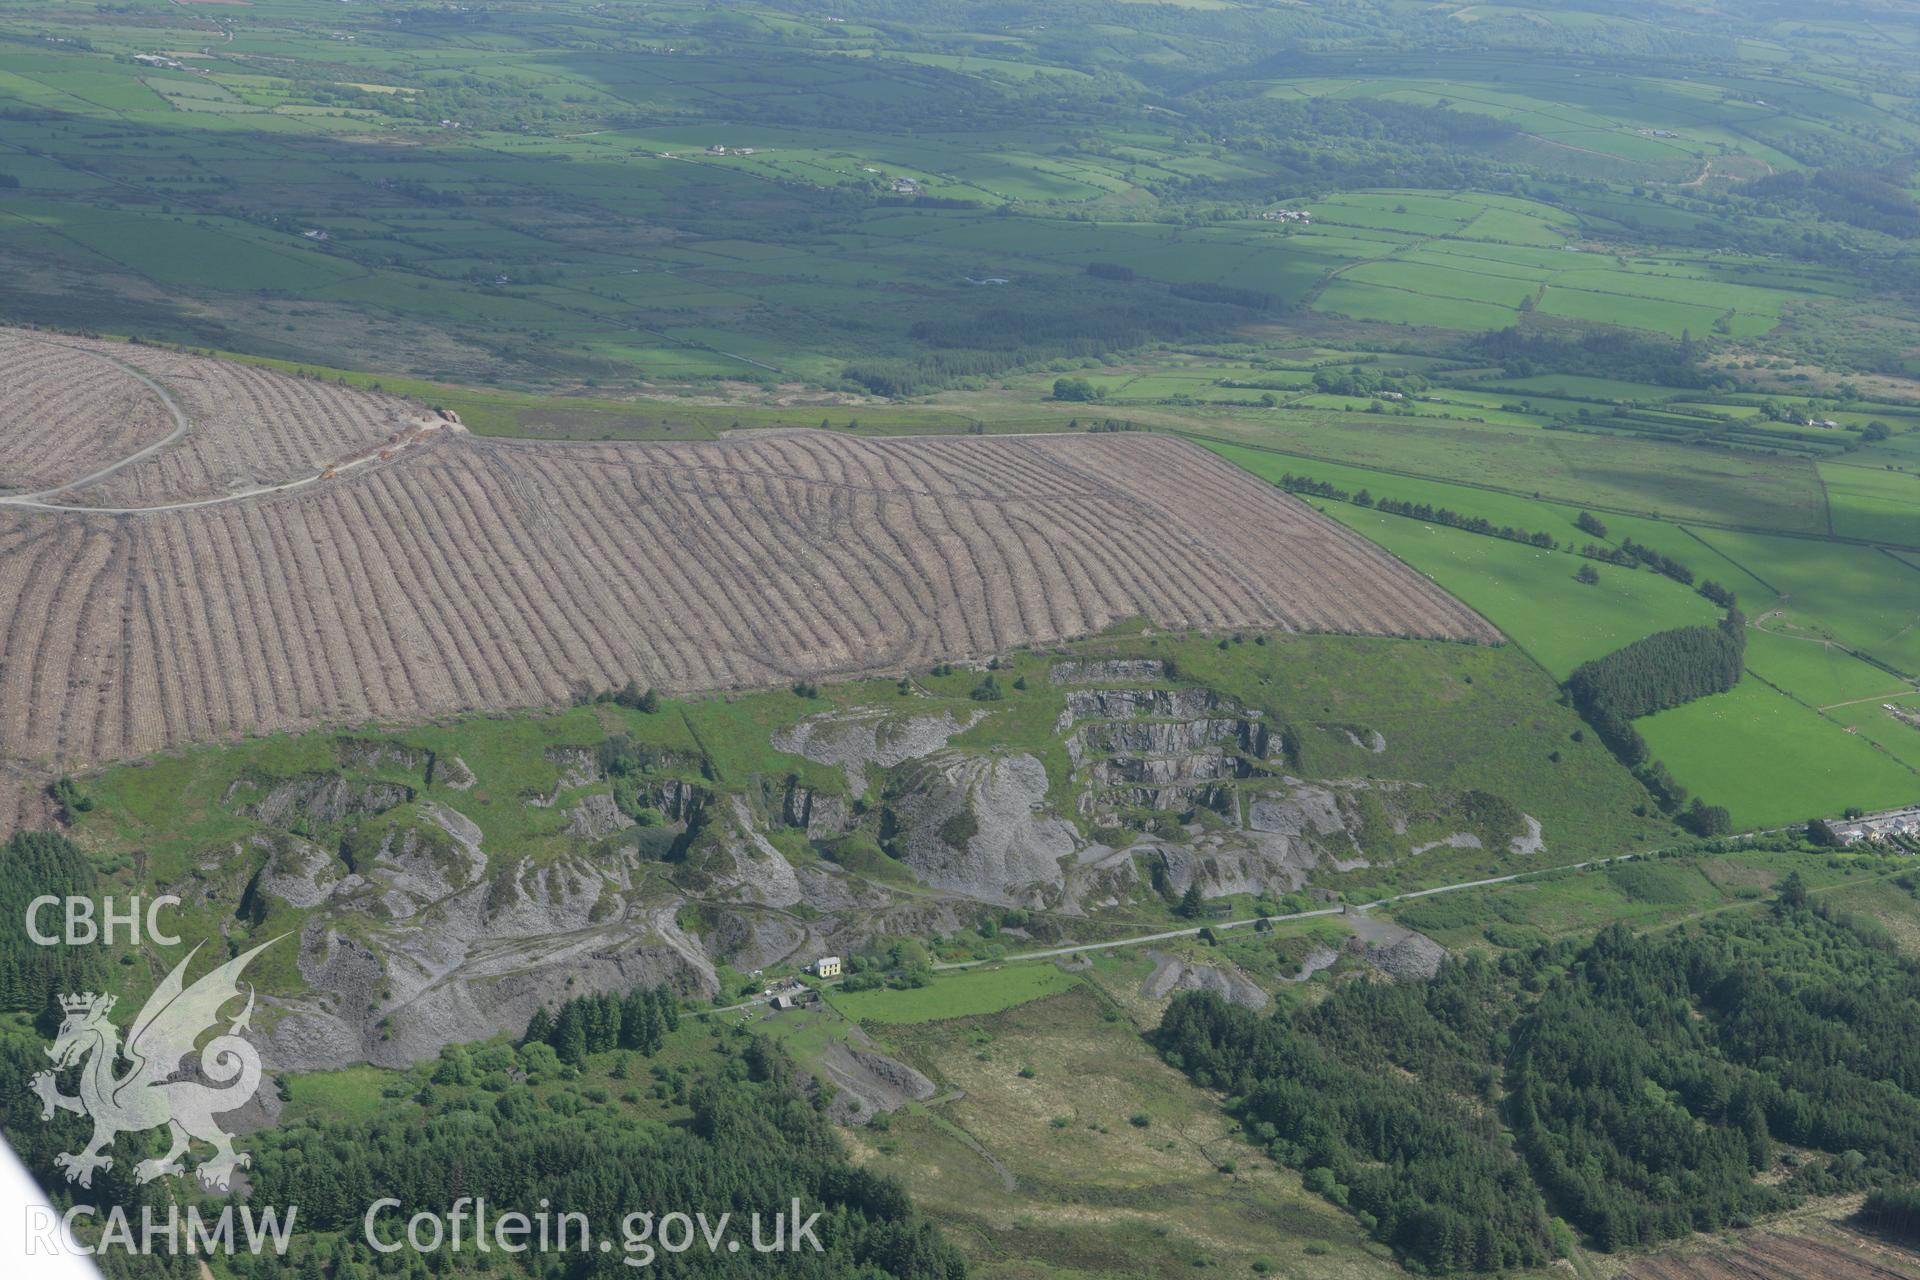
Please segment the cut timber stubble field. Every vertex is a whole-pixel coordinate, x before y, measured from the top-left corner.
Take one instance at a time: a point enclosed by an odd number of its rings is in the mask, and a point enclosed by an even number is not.
[[[35,504],[0,498],[0,740],[14,766],[35,774],[245,733],[551,704],[628,681],[686,693],[905,667],[1086,634],[1138,615],[1168,627],[1260,627],[1498,641],[1492,626],[1417,573],[1313,510],[1189,443],[1156,435],[859,439],[812,431],[761,433],[705,444],[524,443],[423,428],[424,412],[402,400],[151,348],[121,347],[110,353],[177,396],[191,423],[182,438],[123,469]],[[4,423],[5,436],[31,427],[94,440],[94,455],[67,468],[88,475],[114,462],[109,450],[140,442],[112,420],[126,388],[106,379],[98,398],[60,401],[72,424]]]
[[[0,492],[35,491],[64,505],[95,508],[153,507],[229,496],[315,474],[327,465],[395,444],[437,417],[397,398],[159,348],[0,330]],[[159,448],[178,421],[186,424],[178,439]]]
[[[0,330],[0,449],[0,488],[42,490],[74,483],[108,461],[129,456],[163,441],[176,426],[164,400],[117,362],[82,345],[38,340]]]

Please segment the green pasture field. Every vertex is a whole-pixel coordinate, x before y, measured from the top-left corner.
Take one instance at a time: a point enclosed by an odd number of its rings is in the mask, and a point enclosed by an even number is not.
[[[1898,429],[1902,424],[1896,424],[1896,432],[1888,440],[1866,445],[1848,460],[1860,466],[1883,467],[1890,466],[1910,473],[1920,468],[1920,429],[1909,427],[1903,430]]]
[[[1913,684],[1868,663],[1832,643],[1749,627],[1746,657],[1746,669],[1800,701],[1821,708],[1862,699],[1888,698],[1913,692]]]
[[[1512,411],[1457,399],[1445,394],[1423,393],[1418,399],[1399,402],[1382,402],[1393,406],[1396,417],[1455,419],[1498,426],[1519,427],[1541,427],[1547,420],[1544,416]],[[1301,395],[1286,401],[1284,407],[1290,410],[1311,410],[1351,414],[1370,413],[1375,400],[1370,397],[1351,397],[1328,394]]]
[[[1920,716],[1920,694],[1909,694],[1898,697],[1876,697],[1842,706],[1828,707],[1822,712],[1827,718],[1877,746],[1888,755],[1914,769],[1920,770],[1920,728],[1896,717],[1887,707],[1891,705],[1911,715]]]
[[[1516,307],[1423,294],[1401,285],[1379,285],[1340,278],[1333,280],[1320,294],[1314,305],[1322,310],[1356,319],[1398,324],[1485,331],[1492,331],[1512,326],[1519,314]]]
[[[1464,385],[1445,385],[1432,387],[1418,396],[1410,405],[1416,413],[1430,402],[1449,408],[1462,407],[1488,412],[1504,410],[1521,421],[1521,425],[1542,425],[1559,417],[1572,417],[1584,406],[1578,401],[1526,392],[1515,393],[1492,389],[1482,389],[1470,382]],[[1526,412],[1515,412],[1507,406],[1526,406]]]
[[[1553,551],[1334,501],[1307,499],[1328,514],[1385,547],[1484,615],[1559,680],[1580,664],[1655,631],[1713,620],[1716,607],[1681,585],[1652,572],[1596,563],[1601,582],[1593,587],[1574,580],[1579,567],[1596,562],[1562,551]],[[1353,490],[1366,486],[1375,496],[1437,505],[1533,531],[1549,532],[1560,542],[1584,537],[1571,523],[1578,511],[1496,494],[1300,460],[1212,442],[1214,452],[1272,482],[1289,470]],[[1681,556],[1679,531],[1670,531],[1665,543]]]
[[[1815,706],[1910,690],[1913,685],[1839,649],[1787,634],[1757,630],[1752,633],[1749,668],[1792,698],[1750,679],[1732,693],[1653,718],[1649,740],[1685,785],[1734,809],[1742,825],[1772,823],[1810,803],[1805,815],[1893,801],[1907,785],[1907,766],[1810,710]],[[1577,665],[1660,629],[1712,622],[1719,610],[1694,592],[1652,572],[1597,565],[1601,582],[1589,587],[1573,579],[1582,558],[1331,501],[1313,504],[1388,549],[1482,613],[1559,680]],[[1270,480],[1287,470],[1379,496],[1432,503],[1569,540],[1581,536],[1572,526],[1573,511],[1555,505],[1267,454],[1215,444],[1222,456]],[[1672,525],[1607,516],[1609,538],[1633,537],[1734,588],[1763,627],[1786,625],[1767,615],[1781,587],[1763,583]],[[1777,758],[1789,745],[1809,762],[1801,777],[1772,799],[1766,786],[1721,793],[1746,772],[1786,782],[1796,775]],[[1829,565],[1880,553],[1796,539],[1764,538],[1796,549],[1802,560]],[[1853,603],[1845,593],[1788,602],[1802,611]],[[1907,567],[1866,561],[1868,571],[1897,578]],[[1791,612],[1792,617],[1819,618],[1822,632],[1833,625],[1817,612]],[[1920,612],[1920,595],[1906,605]]]
[[[1834,639],[1909,675],[1920,674],[1920,568],[1876,549],[1820,541],[1709,529],[1694,529],[1699,539],[1764,581],[1781,597],[1774,601],[1743,595],[1744,608],[1755,625],[1771,630]]]
[[[1280,470],[1308,471],[1310,458],[1518,493],[1605,511],[1791,532],[1826,533],[1825,497],[1809,461],[1585,433],[1377,415],[1345,415],[1322,411],[1215,415],[1196,411],[1183,414],[1179,428],[1226,442],[1274,449],[1298,456],[1284,460]]]
[[[157,42],[198,48],[204,17],[155,7],[138,22],[104,10],[82,23],[92,47],[47,45],[37,5],[17,0],[0,9],[0,103],[19,107],[0,166],[25,178],[0,254],[175,290],[140,313],[141,330],[252,350],[417,377],[526,379],[538,352],[575,384],[783,377],[834,386],[850,360],[926,353],[913,328],[924,316],[987,304],[959,283],[979,273],[1014,276],[1013,299],[1031,278],[1056,282],[1096,261],[1125,261],[1150,279],[1254,288],[1332,316],[1474,332],[1515,324],[1522,298],[1549,314],[1740,338],[1765,331],[1816,276],[1802,264],[1649,246],[1630,258],[1560,248],[1601,216],[1698,227],[1704,219],[1637,192],[1532,186],[1558,203],[1483,190],[1351,189],[1261,202],[1311,207],[1314,226],[1277,228],[1199,188],[1208,217],[1184,217],[1186,184],[1256,182],[1277,172],[1271,157],[1232,145],[1194,146],[1182,128],[1130,101],[1084,138],[1079,96],[1113,90],[1034,32],[965,35],[978,52],[893,44],[899,32],[744,10],[729,40],[688,36],[666,10],[622,25],[593,10],[492,14],[470,45],[365,40],[352,16],[249,13],[220,54],[179,70],[132,63]],[[1719,80],[1636,77],[1625,94],[1503,54],[1450,52],[1447,75],[1391,58],[1361,77],[1338,74],[1349,54],[1330,51],[1328,71],[1276,81],[1274,96],[1369,98],[1480,113],[1537,136],[1494,147],[1496,156],[1596,156],[1604,177],[1676,177],[1695,168],[1694,148],[1739,149],[1754,166],[1792,164],[1753,136],[1754,110],[1717,96]],[[1902,137],[1914,131],[1895,113],[1857,106],[1837,74],[1813,116]],[[429,111],[456,76],[477,77],[521,114],[466,100],[442,123]],[[896,176],[974,208],[881,207]],[[27,290],[23,304],[49,321],[72,319],[75,303]],[[262,323],[285,303],[325,305],[331,312]],[[1197,70],[1213,55],[1170,37]],[[371,315],[392,327],[383,335],[346,321]],[[1249,331],[1249,318],[1222,314],[1221,328]],[[480,353],[530,357],[506,370]]]
[[[1468,516],[1482,516],[1498,525],[1551,534],[1558,543],[1594,540],[1576,528],[1577,508],[1435,480],[1388,474],[1362,467],[1293,457],[1203,440],[1205,446],[1253,474],[1276,484],[1288,473],[1330,483],[1355,495],[1364,489],[1376,500],[1395,500],[1443,507]],[[1331,507],[1347,505],[1302,494],[1306,501]],[[1618,532],[1609,524],[1609,537],[1618,537]],[[1412,523],[1408,517],[1390,517]]]
[[[1920,469],[1904,471],[1877,469],[1840,462],[1822,462],[1818,467],[1829,499],[1834,534],[1843,536],[1870,539],[1908,547],[1920,547]]]
[[[1293,237],[1310,243],[1331,227],[1337,235],[1358,225],[1413,238],[1336,272],[1314,298],[1318,309],[1367,320],[1468,330],[1503,328],[1518,322],[1523,301],[1537,302],[1541,313],[1678,335],[1721,332],[1737,338],[1764,334],[1778,323],[1786,293],[1765,285],[1726,280],[1728,263],[1679,255],[1629,261],[1605,255],[1557,253],[1545,246],[1560,244],[1559,225],[1548,214],[1566,217],[1560,210],[1515,200],[1477,206],[1489,217],[1531,225],[1521,244],[1493,244],[1472,211],[1480,198],[1468,196],[1440,199],[1360,192],[1322,202],[1314,212],[1325,220]]]
[[[1326,503],[1327,513],[1405,560],[1484,615],[1557,679],[1565,679],[1579,663],[1601,656],[1655,631],[1710,622],[1717,614],[1713,606],[1684,587],[1649,571],[1598,565],[1601,582],[1590,587],[1575,580],[1577,569],[1592,562],[1566,552],[1552,551],[1335,503]]]
[[[1538,285],[1532,280],[1516,279],[1449,267],[1391,260],[1361,264],[1341,274],[1341,280],[1401,290],[1426,297],[1486,304],[1517,312],[1524,300],[1535,295]],[[1408,314],[1408,322],[1417,322],[1415,314]]]
[[[1486,385],[1502,391],[1540,393],[1582,400],[1622,401],[1641,403],[1662,402],[1682,393],[1677,389],[1651,384],[1570,374],[1549,374],[1515,379],[1499,378],[1489,380]]]
[[[827,987],[827,998],[837,1011],[856,1021],[880,1024],[912,1024],[997,1013],[1034,1000],[1064,992],[1079,983],[1079,977],[1044,963],[1027,963],[936,973],[927,986],[902,990],[886,989],[853,992]]]
[[[1647,329],[1677,337],[1684,333],[1709,331],[1726,314],[1719,309],[1618,293],[1553,287],[1543,297],[1539,310],[1546,314],[1630,328]],[[1772,320],[1754,320],[1745,316],[1733,316],[1732,321],[1735,336],[1764,332],[1772,327]]]
[[[1837,815],[1851,805],[1873,810],[1920,802],[1920,774],[1845,729],[1756,680],[1747,679],[1731,690],[1635,722],[1655,758],[1666,763],[1678,780],[1709,803],[1727,806],[1737,829],[1784,826],[1816,817]]]

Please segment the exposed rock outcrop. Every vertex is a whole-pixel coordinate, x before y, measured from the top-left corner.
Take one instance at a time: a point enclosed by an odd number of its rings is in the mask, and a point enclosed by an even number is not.
[[[1267,737],[1264,725],[1242,718],[1203,717],[1183,720],[1160,720],[1104,721],[1088,724],[1074,731],[1066,740],[1069,757],[1077,767],[1091,757],[1118,755],[1172,756],[1196,752],[1209,747],[1228,746],[1257,757],[1266,755]]]
[[[784,825],[805,831],[810,839],[828,838],[853,830],[854,813],[846,798],[791,782],[782,794],[781,820]]]
[[[1344,918],[1355,933],[1355,943],[1363,948],[1364,960],[1396,979],[1428,981],[1433,978],[1447,957],[1445,948],[1425,935],[1368,912],[1350,911]]]
[[[1299,972],[1291,976],[1282,975],[1280,981],[1290,983],[1302,983],[1308,981],[1316,974],[1331,967],[1338,962],[1339,953],[1330,947],[1315,944],[1301,962]]]
[[[285,828],[301,817],[314,826],[341,821],[350,817],[382,813],[411,801],[416,793],[412,787],[393,782],[352,780],[337,771],[304,774],[275,783],[247,812],[268,825]]]
[[[314,912],[300,938],[299,966],[310,993],[276,1002],[265,1059],[270,1070],[324,1070],[362,1061],[401,1067],[434,1055],[447,1043],[522,1030],[536,1008],[554,1003],[557,992],[626,991],[637,985],[665,985],[697,997],[711,995],[718,986],[711,962],[697,942],[679,930],[671,903],[639,910],[628,901],[624,883],[580,862],[565,861],[540,868],[523,863],[418,907],[412,916],[368,929],[365,912],[353,904],[374,885],[348,876],[335,893],[335,904]],[[389,881],[383,901],[399,892]]]
[[[341,737],[335,741],[336,758],[342,769],[375,771],[386,768],[425,773],[431,768],[435,756],[430,751],[382,739]]]
[[[898,854],[924,883],[983,900],[1037,906],[1056,901],[1063,876],[1062,860],[1071,856],[1079,843],[1073,824],[1043,812],[1048,786],[1045,768],[1033,755],[981,757],[948,752],[929,760],[906,776],[896,778],[892,810],[902,829]]]
[[[637,800],[643,806],[656,809],[671,823],[690,823],[696,819],[711,797],[711,793],[704,785],[677,779],[664,779],[641,787],[636,793]]]
[[[433,769],[429,775],[429,782],[462,791],[470,790],[476,784],[477,779],[465,761],[458,756],[435,758]]]
[[[1054,663],[1050,670],[1050,678],[1054,684],[1078,684],[1111,682],[1147,682],[1162,679],[1165,674],[1165,663],[1157,659],[1082,659]]]
[[[830,712],[818,714],[772,734],[772,745],[778,750],[793,753],[815,762],[839,766],[845,771],[850,793],[858,797],[868,791],[866,771],[870,767],[890,768],[931,754],[945,747],[951,738],[973,725],[983,713],[976,712],[964,724],[945,711],[935,717],[898,715],[877,711],[849,713]]]
[[[1234,710],[1231,702],[1207,688],[1183,687],[1169,690],[1140,689],[1072,689],[1065,694],[1068,723],[1086,720],[1121,720],[1142,717],[1169,719],[1191,719],[1203,717],[1219,709]]]
[[[739,796],[727,797],[716,819],[710,821],[675,873],[675,881],[697,897],[789,907],[802,899],[798,875],[782,853],[761,833],[756,817]]]
[[[713,928],[701,935],[701,942],[708,953],[731,964],[735,969],[748,972],[787,960],[806,947],[811,934],[804,924],[787,916],[758,911],[719,911]]]
[[[827,1113],[834,1122],[844,1125],[865,1125],[878,1113],[890,1112],[912,1101],[925,1101],[935,1094],[935,1085],[923,1073],[878,1052],[835,1042],[817,1059],[817,1065],[837,1091]]]
[[[267,861],[250,888],[250,893],[268,895],[298,908],[312,907],[326,900],[347,873],[332,852],[290,834],[272,837],[256,836],[248,843],[271,850]]]
[[[1157,1000],[1179,991],[1212,991],[1233,1004],[1256,1010],[1263,1010],[1272,1002],[1269,994],[1237,967],[1200,965],[1155,949],[1149,953],[1157,966],[1140,988],[1140,994]]]
[[[566,830],[567,834],[590,840],[601,839],[635,825],[634,820],[620,810],[613,796],[607,793],[596,793],[584,797],[567,811],[568,823]]]

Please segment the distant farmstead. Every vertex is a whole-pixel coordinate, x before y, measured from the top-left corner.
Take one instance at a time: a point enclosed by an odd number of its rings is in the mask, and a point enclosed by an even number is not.
[[[812,967],[812,971],[816,977],[825,979],[839,977],[842,973],[842,959],[837,956],[823,956],[818,959]]]

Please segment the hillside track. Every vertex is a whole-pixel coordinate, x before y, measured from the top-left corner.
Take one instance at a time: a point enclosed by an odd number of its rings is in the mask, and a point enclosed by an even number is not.
[[[366,457],[439,420],[407,401],[338,384],[160,347],[0,328],[0,488],[14,505],[130,510],[221,500],[313,477],[327,466]]]
[[[181,437],[188,427],[185,413],[150,377],[83,342],[0,329],[0,424],[0,491],[43,496],[94,482]]]
[[[107,510],[0,503],[0,734],[6,759],[36,771],[78,768],[188,743],[338,723],[401,722],[464,712],[546,706],[627,682],[687,693],[888,671],[1088,634],[1135,616],[1169,627],[1281,629],[1498,641],[1485,620],[1353,533],[1198,447],[1166,434],[869,439],[806,431],[755,433],[710,443],[516,442],[406,426],[406,402],[276,375],[259,384],[220,362],[165,352],[157,378],[195,414],[236,411],[207,404],[208,387],[256,390],[245,460],[204,468],[207,451],[233,429],[196,416],[182,440],[60,500],[113,496],[136,504]],[[261,487],[211,499],[237,464]]]

